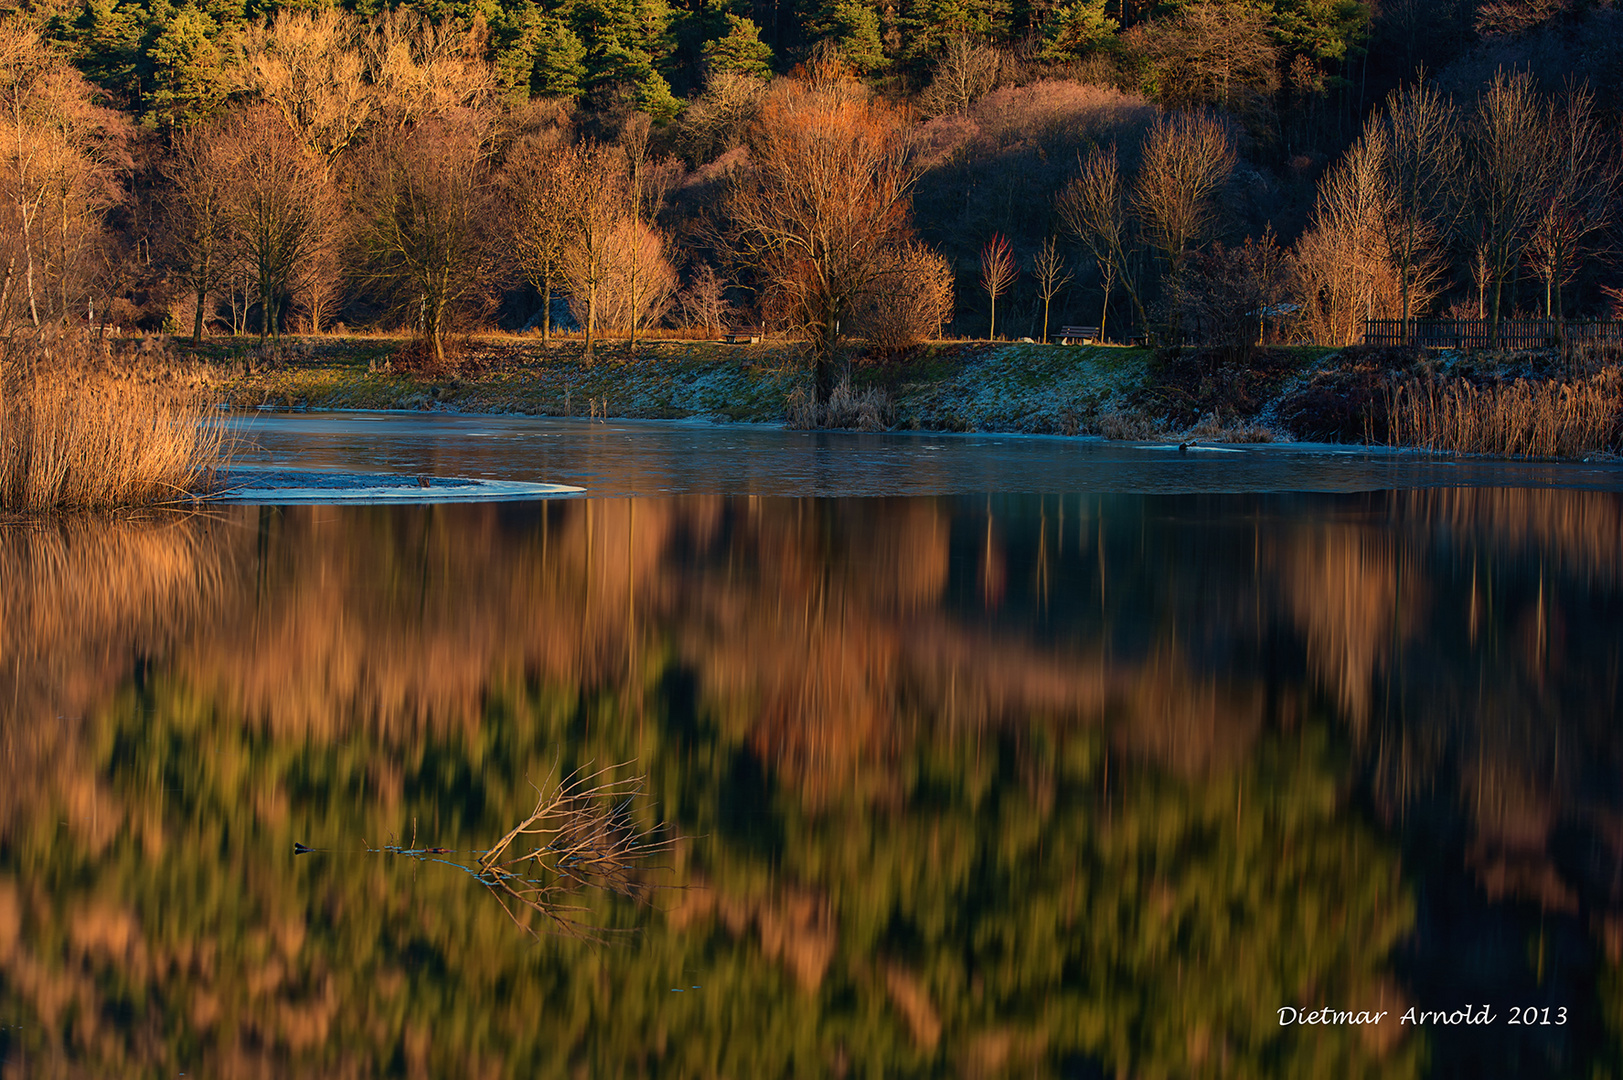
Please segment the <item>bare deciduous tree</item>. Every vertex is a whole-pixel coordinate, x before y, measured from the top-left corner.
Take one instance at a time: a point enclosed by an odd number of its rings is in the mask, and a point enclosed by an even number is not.
[[[455,311],[486,302],[494,276],[492,184],[489,156],[481,149],[478,125],[470,119],[429,119],[374,147],[358,209],[358,242],[364,277],[419,329],[439,364],[444,362],[443,336]]]
[[[995,48],[962,35],[948,38],[932,69],[931,82],[918,99],[920,111],[927,117],[961,112],[994,88],[1002,65],[1002,54]]]
[[[725,294],[726,284],[709,263],[701,263],[692,273],[689,285],[681,291],[677,301],[677,307],[682,326],[712,334],[719,332],[727,326],[729,306]]]
[[[269,104],[306,148],[328,164],[357,142],[378,110],[377,84],[368,68],[364,48],[368,36],[364,22],[334,6],[311,11],[283,8],[272,17],[246,25],[239,39],[236,70],[241,89]]]
[[[543,305],[542,324],[542,343],[550,348],[551,298],[554,287],[563,280],[566,256],[574,229],[573,214],[581,199],[581,187],[589,181],[582,170],[582,157],[564,144],[561,132],[549,131],[525,139],[508,154],[503,177],[515,265],[523,279],[538,291]]]
[[[1153,124],[1143,143],[1142,164],[1131,192],[1131,204],[1144,226],[1149,243],[1164,257],[1173,276],[1181,273],[1190,248],[1210,234],[1219,218],[1218,194],[1234,169],[1236,157],[1228,132],[1221,120],[1204,113],[1163,115]]]
[[[1389,317],[1400,309],[1398,273],[1390,247],[1392,202],[1387,170],[1387,136],[1384,127],[1374,124],[1321,181],[1309,228],[1297,241],[1291,265],[1292,290],[1301,308],[1301,322],[1313,340],[1319,344],[1346,345],[1360,342],[1368,318]],[[1419,306],[1428,300],[1442,267],[1434,258],[1410,266],[1409,300]],[[1429,234],[1417,231],[1416,236],[1429,240]],[[1412,251],[1430,250],[1417,244]]]
[[[379,93],[379,107],[390,122],[404,126],[426,118],[463,113],[486,114],[499,99],[502,90],[486,57],[489,49],[489,29],[481,17],[467,23],[450,19],[435,20],[401,6],[385,12],[371,20],[367,48],[368,73]]]
[[[874,279],[855,304],[853,316],[870,349],[879,354],[896,355],[903,353],[925,340],[940,335],[942,326],[951,318],[954,301],[954,274],[945,259],[921,244],[912,243],[891,252],[892,265]]]
[[[94,103],[94,89],[62,59],[47,49],[36,32],[18,18],[0,20],[0,195],[5,265],[0,283],[0,325],[9,324],[17,307],[26,299],[27,318],[35,327],[53,319],[67,320],[84,298],[98,267],[104,213],[123,197],[119,175],[130,164],[126,146],[131,135],[130,124],[117,114]]]
[[[1248,237],[1242,247],[1226,248],[1220,243],[1194,256],[1180,277],[1172,281],[1169,300],[1180,307],[1179,324],[1187,330],[1193,330],[1200,342],[1224,347],[1235,361],[1247,362],[1255,347],[1263,343],[1269,319],[1281,318],[1281,303],[1287,287],[1287,260],[1270,230],[1259,240]]]
[[[1528,238],[1537,222],[1553,166],[1539,133],[1547,128],[1546,110],[1526,72],[1508,74],[1500,70],[1480,95],[1469,128],[1468,176],[1471,214],[1482,260],[1487,272],[1483,300],[1496,335],[1502,318],[1505,287],[1512,282]]]
[[[663,257],[663,239],[657,232],[644,229],[644,223],[656,221],[671,187],[675,183],[680,167],[673,159],[654,160],[651,156],[652,121],[646,114],[636,113],[628,118],[621,131],[620,146],[625,159],[627,194],[634,229],[628,234],[630,314],[628,352],[635,355],[638,330],[643,319],[653,313],[661,294],[668,299],[675,275]],[[649,268],[658,279],[645,288],[641,281],[643,252],[651,240],[658,264]]]
[[[1406,326],[1419,305],[1417,293],[1423,293],[1436,275],[1440,246],[1446,239],[1457,211],[1462,151],[1453,105],[1422,78],[1406,89],[1392,92],[1381,117],[1370,120],[1365,139],[1372,151],[1378,144],[1385,191],[1380,219],[1399,285],[1400,315]],[[1376,128],[1382,133],[1378,142],[1370,141]]]
[[[1118,278],[1128,291],[1135,313],[1141,324],[1147,322],[1143,302],[1129,262],[1131,226],[1126,189],[1121,174],[1117,149],[1113,145],[1109,151],[1094,146],[1082,160],[1079,174],[1070,181],[1056,199],[1056,208],[1067,229],[1088,248],[1097,265],[1105,291],[1101,321],[1101,337],[1104,332],[1104,313],[1108,308],[1110,287]]]
[[[1531,236],[1530,259],[1545,284],[1544,306],[1546,317],[1564,320],[1563,287],[1572,281],[1582,263],[1584,252],[1612,222],[1612,211],[1619,188],[1618,165],[1603,129],[1594,112],[1593,97],[1587,88],[1570,88],[1549,112],[1544,148],[1550,162],[1548,183]],[[1558,332],[1565,336],[1564,322]]]
[[[230,220],[227,209],[228,192],[233,180],[230,158],[216,131],[209,127],[187,127],[176,131],[171,154],[163,168],[168,183],[165,198],[169,245],[195,302],[193,341],[200,340],[205,330],[207,298],[226,279],[232,258]]]
[[[767,93],[749,143],[749,161],[734,174],[728,195],[731,246],[736,259],[755,272],[768,304],[810,339],[817,401],[826,401],[833,388],[832,361],[848,309],[871,283],[894,265],[893,252],[909,238],[914,169],[895,113],[849,76],[826,63],[813,67],[807,80],[781,79]]]
[[[1173,107],[1184,108],[1214,105],[1233,110],[1246,103],[1237,99],[1242,92],[1251,97],[1270,94],[1278,87],[1278,50],[1265,8],[1248,4],[1203,2],[1181,7],[1174,15],[1140,24],[1126,35],[1127,45],[1147,59],[1160,89],[1160,99]]]
[[[571,219],[572,229],[564,260],[565,275],[570,285],[572,307],[585,330],[585,360],[589,365],[593,361],[595,341],[599,327],[602,291],[609,276],[617,230],[628,215],[629,196],[622,155],[615,149],[599,146],[586,146],[578,149],[580,170],[587,181],[581,186]]]
[[[631,332],[632,328],[661,319],[668,311],[678,283],[677,273],[666,257],[664,235],[629,216],[619,218],[610,231],[604,259],[596,313],[597,326],[610,330]]]
[[[981,282],[983,290],[988,294],[990,302],[989,340],[996,340],[995,321],[997,299],[1010,289],[1019,276],[1019,268],[1008,240],[1001,234],[994,234],[993,238],[982,247],[980,254]]]
[[[280,333],[281,317],[306,261],[329,242],[337,211],[327,172],[321,160],[296,138],[271,108],[260,106],[236,112],[220,127],[219,139],[228,158],[231,181],[224,190],[223,203],[234,247],[253,281],[260,306],[260,339]]]
[[[1051,302],[1073,278],[1059,250],[1054,237],[1050,236],[1043,241],[1034,260],[1033,271],[1039,296],[1043,304],[1041,341],[1047,344]],[[1100,330],[1102,337],[1103,329],[1102,322]]]

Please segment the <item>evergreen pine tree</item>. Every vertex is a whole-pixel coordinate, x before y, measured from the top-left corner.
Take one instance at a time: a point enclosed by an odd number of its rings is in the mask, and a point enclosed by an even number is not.
[[[1077,0],[1054,10],[1043,26],[1044,44],[1041,52],[1042,58],[1061,61],[1080,59],[1088,53],[1112,40],[1120,24],[1106,15],[1106,0]]]
[[[227,98],[228,86],[219,51],[214,40],[218,27],[209,15],[188,3],[168,19],[147,50],[147,65],[150,71],[143,124],[163,131],[179,125],[194,124],[211,116]]]
[[[546,21],[537,37],[530,86],[536,96],[560,97],[578,100],[582,95],[587,75],[585,63],[586,49],[579,37],[560,20],[554,18]]]
[[[706,72],[711,73],[734,73],[764,78],[770,75],[771,48],[759,38],[759,29],[753,21],[746,17],[728,13],[724,16],[728,27],[727,35],[706,42],[703,50]]]

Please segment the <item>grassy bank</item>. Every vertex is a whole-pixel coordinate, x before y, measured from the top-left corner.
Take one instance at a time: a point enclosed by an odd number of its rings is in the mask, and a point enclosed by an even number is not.
[[[744,345],[686,341],[641,343],[633,356],[622,341],[600,345],[594,363],[586,364],[579,341],[565,341],[545,350],[536,339],[508,336],[465,341],[457,365],[440,371],[403,370],[407,342],[397,338],[295,338],[262,352],[228,340],[203,343],[192,355],[207,361],[216,394],[236,408],[416,409],[557,416],[807,423],[829,420],[846,425],[911,430],[1100,434],[1110,437],[1255,441],[1303,439],[1424,446],[1438,450],[1577,457],[1617,448],[1620,381],[1612,368],[1578,371],[1536,354],[1482,358],[1392,349],[1268,348],[1240,358],[1220,351],[1048,346],[1029,343],[941,342],[923,347],[902,361],[852,364],[843,407],[817,415],[806,408],[809,387],[801,345],[778,342]]]
[[[174,503],[207,492],[224,455],[224,426],[212,404],[207,378],[192,365],[161,353],[126,350],[123,355],[104,344],[78,337],[53,340],[13,339],[0,344],[0,512],[35,513],[59,509],[100,509]]]

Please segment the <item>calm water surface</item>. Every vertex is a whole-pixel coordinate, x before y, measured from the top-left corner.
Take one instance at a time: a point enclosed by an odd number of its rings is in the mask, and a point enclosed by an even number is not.
[[[1075,482],[1068,494],[989,496],[949,468],[938,492],[852,499],[752,493],[728,486],[787,444],[722,432],[722,449],[688,433],[638,463],[626,451],[553,452],[552,467],[599,470],[599,493],[655,490],[641,466],[687,493],[501,506],[236,508],[202,518],[62,522],[1,532],[0,1040],[7,1076],[1071,1076],[1606,1076],[1623,1063],[1623,745],[1617,710],[1623,666],[1623,496],[1604,490],[1424,484],[1393,491],[1164,495],[1090,490],[1047,440],[948,454],[1005,490]],[[529,814],[538,784],[590,762],[644,774],[650,798],[626,811],[640,828],[670,821],[677,840],[629,900],[586,887],[565,899],[609,944],[524,932],[496,895],[457,867]],[[306,448],[325,465],[520,471],[458,438]],[[1280,1027],[1285,1007],[1386,1011],[1371,1027]],[[1402,1027],[1402,1012],[1490,1005],[1493,1025]],[[886,443],[853,441],[851,473],[873,477]],[[448,849],[422,861],[371,849],[394,842]],[[1511,1009],[1529,1007],[1550,1025],[1510,1026]]]

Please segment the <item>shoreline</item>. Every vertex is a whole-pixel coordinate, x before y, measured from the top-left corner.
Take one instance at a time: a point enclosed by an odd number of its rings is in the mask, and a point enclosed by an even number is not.
[[[1574,378],[1543,358],[1524,354],[1489,359],[1354,347],[1340,350],[1302,346],[1259,349],[1241,362],[1216,351],[973,342],[931,342],[902,360],[850,363],[850,395],[864,403],[847,424],[817,425],[833,430],[1091,436],[1117,441],[1231,443],[1309,442],[1455,453],[1447,448],[1382,438],[1400,380],[1429,380],[1481,386],[1554,386]],[[409,343],[405,338],[293,337],[260,349],[236,338],[175,343],[178,353],[202,362],[209,391],[234,412],[320,410],[426,412],[473,415],[789,425],[808,380],[798,342],[728,345],[715,341],[641,340],[633,357],[622,340],[600,343],[595,363],[584,363],[580,341],[566,340],[546,350],[535,337],[505,336],[459,341],[457,366],[436,372],[394,370],[391,360]],[[1593,447],[1555,460],[1586,461],[1611,451]]]

